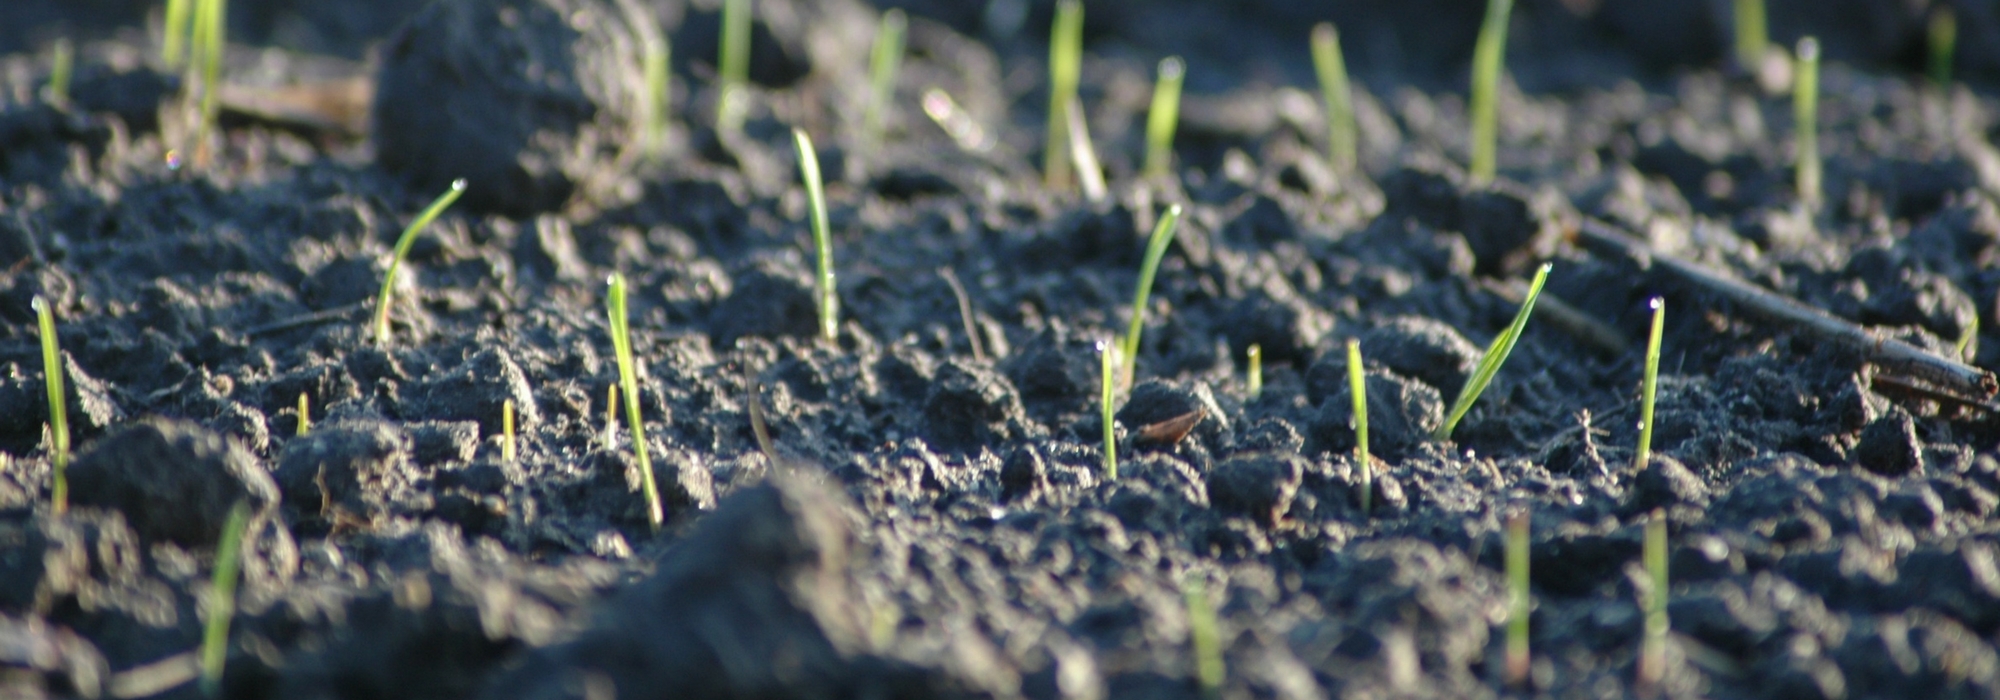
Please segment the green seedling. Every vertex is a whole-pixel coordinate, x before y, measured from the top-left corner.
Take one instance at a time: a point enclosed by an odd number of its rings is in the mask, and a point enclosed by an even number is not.
[[[1330,23],[1322,23],[1313,28],[1311,49],[1316,70],[1321,86],[1328,131],[1328,151],[1329,165],[1337,172],[1346,172],[1356,167],[1358,138],[1352,104],[1352,92],[1336,28]]]
[[[195,161],[198,167],[207,167],[211,160],[209,136],[218,121],[221,87],[221,70],[226,47],[226,0],[200,0],[197,6],[192,42],[195,52],[195,63],[201,70],[201,85],[200,118],[196,141]]]
[[[1220,698],[1226,670],[1222,652],[1219,625],[1216,613],[1205,591],[1205,586],[1197,576],[1189,575],[1184,581],[1182,588],[1189,621],[1190,642],[1194,657],[1196,676],[1204,698]]]
[[[1928,23],[1929,74],[1932,81],[1940,91],[1950,88],[1952,65],[1954,60],[1957,35],[1957,25],[1954,12],[1949,5],[1940,5],[1933,12]]]
[[[1670,622],[1667,611],[1669,592],[1667,538],[1667,522],[1663,509],[1654,509],[1645,528],[1643,551],[1643,564],[1651,584],[1645,599],[1645,622],[1639,673],[1639,683],[1644,686],[1658,685],[1664,675]]]
[[[466,188],[466,180],[458,179],[453,182],[448,191],[438,197],[403,231],[397,242],[389,262],[383,285],[379,294],[375,318],[375,336],[378,344],[387,344],[390,338],[389,312],[392,292],[397,274],[404,259],[413,245],[417,235],[462,195]]]
[[[644,129],[644,148],[648,154],[657,154],[665,147],[669,116],[671,112],[670,73],[670,46],[655,30],[643,31],[644,50],[642,58],[643,77],[646,85],[645,101],[642,109]]]
[[[194,0],[168,0],[163,20],[161,43],[161,62],[170,70],[181,68],[184,49],[190,30],[191,10]]]
[[[1051,86],[1044,154],[1044,168],[1045,186],[1056,189],[1066,189],[1071,185],[1070,160],[1065,133],[1069,122],[1066,112],[1075,100],[1079,81],[1082,51],[1083,6],[1079,0],[1058,0],[1050,40],[1050,68]]]
[[[1364,516],[1372,511],[1372,457],[1369,449],[1368,406],[1366,395],[1365,371],[1358,339],[1349,339],[1346,344],[1349,382],[1352,401],[1352,418],[1356,439],[1356,445],[1353,459],[1359,474],[1361,486],[1361,505]]]
[[[1108,195],[1108,189],[1088,129],[1081,103],[1073,100],[1065,112],[1068,125],[1069,151],[1072,157],[1072,162],[1087,202],[1102,203]]]
[[[839,305],[831,253],[830,231],[820,168],[811,139],[802,129],[794,128],[793,132],[802,179],[808,196],[809,211],[817,258],[820,332],[822,339],[829,343],[836,342]]]
[[[718,77],[720,81],[716,119],[717,131],[734,132],[739,130],[742,112],[737,103],[741,98],[740,92],[747,83],[750,52],[752,9],[749,0],[724,0],[721,18],[722,39],[718,61]]]
[[[1176,56],[1164,59],[1158,64],[1156,81],[1148,114],[1146,137],[1147,147],[1143,170],[1147,178],[1161,178],[1169,175],[1172,165],[1172,144],[1176,130],[1185,70],[1183,60]]]
[[[1101,418],[1103,427],[1104,470],[1108,481],[1115,482],[1118,478],[1118,469],[1114,417],[1114,380],[1119,363],[1119,344],[1108,340],[1099,340],[1096,345],[1101,359],[1102,375],[1100,397]]]
[[[637,375],[632,351],[627,311],[627,283],[622,274],[614,273],[608,279],[608,319],[635,456],[639,464],[650,524],[657,531],[664,523],[664,514],[648,452],[647,439],[641,416]]]
[[[1262,363],[1261,359],[1262,353],[1260,344],[1253,344],[1247,349],[1248,369],[1248,378],[1247,387],[1249,397],[1254,400],[1260,396],[1263,387],[1261,367]]]
[[[70,435],[67,424],[66,393],[64,387],[64,371],[51,305],[38,295],[31,300],[31,306],[37,315],[44,362],[45,383],[50,413],[51,457],[53,467],[52,490],[52,509],[58,515],[66,512],[68,500],[66,470],[70,454]]]
[[[1508,684],[1524,688],[1530,675],[1530,657],[1529,619],[1532,605],[1530,586],[1530,524],[1526,511],[1516,513],[1508,519],[1504,557],[1509,598],[1507,627],[1505,639],[1505,670]]]
[[[1820,51],[1816,39],[1807,36],[1798,42],[1795,82],[1794,105],[1797,136],[1796,188],[1801,203],[1811,210],[1818,210],[1822,197],[1822,171],[1817,135],[1817,108]]]
[[[66,107],[69,102],[74,60],[74,45],[69,39],[64,38],[56,40],[51,48],[51,60],[52,64],[50,76],[45,88],[45,96],[50,104],[60,107]]]
[[[1471,152],[1470,175],[1473,182],[1480,185],[1492,182],[1497,172],[1497,109],[1498,87],[1503,63],[1508,24],[1513,0],[1490,0],[1475,47],[1471,101]]]
[[[1740,68],[1747,72],[1754,73],[1769,50],[1765,4],[1763,0],[1734,0],[1734,45],[1736,60]]]
[[[1635,452],[1633,467],[1635,472],[1645,469],[1649,462],[1654,425],[1654,415],[1657,378],[1664,313],[1664,300],[1658,296],[1648,301],[1653,313],[1643,372],[1640,435]]]
[[[905,51],[906,16],[901,9],[892,8],[884,12],[880,20],[871,53],[870,66],[871,93],[864,119],[865,138],[871,143],[879,141],[887,113],[893,102],[895,85]]]
[[[1175,204],[1168,207],[1151,234],[1135,292],[1130,324],[1120,349],[1128,377],[1138,356],[1146,308],[1157,270],[1169,244],[1174,238],[1182,209],[1180,205]]]
[[[503,441],[502,446],[503,460],[510,463],[517,461],[516,428],[516,411],[513,399],[506,399],[503,404],[502,420],[503,426]]]
[[[1980,326],[1978,315],[1974,313],[1970,323],[1954,343],[1954,357],[1970,362],[1976,351],[1974,344],[1979,334]]]
[[[1447,414],[1447,418],[1434,434],[1434,439],[1449,440],[1458,423],[1471,408],[1497,373],[1518,340],[1531,314],[1552,265],[1545,262],[1538,271],[1516,316],[1508,328],[1490,344]]]
[[[605,440],[607,450],[615,445],[615,437],[618,426],[618,393],[621,385],[615,383],[607,387],[607,398],[605,420]]]
[[[205,696],[216,697],[220,696],[222,676],[228,650],[229,629],[234,613],[244,535],[249,515],[248,504],[238,501],[229,512],[217,550],[210,592],[210,607],[200,654],[200,685]]]
[[[311,420],[308,395],[303,392],[298,396],[296,412],[297,412],[297,422],[296,435],[302,437],[308,435],[311,429]]]

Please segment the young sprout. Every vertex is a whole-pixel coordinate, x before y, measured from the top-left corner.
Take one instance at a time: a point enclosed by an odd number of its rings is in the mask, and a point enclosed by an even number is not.
[[[1514,513],[1508,520],[1504,558],[1509,598],[1507,627],[1505,641],[1505,667],[1507,682],[1516,687],[1525,686],[1529,676],[1530,662],[1529,618],[1532,604],[1530,589],[1529,517],[1526,511]]]
[[[168,0],[163,20],[161,43],[161,61],[169,70],[181,68],[183,48],[189,34],[191,15],[190,8],[195,0]]]
[[[1352,404],[1352,419],[1356,437],[1356,444],[1353,458],[1359,473],[1361,485],[1361,506],[1364,516],[1372,510],[1372,459],[1368,444],[1368,420],[1365,375],[1365,371],[1358,339],[1350,339],[1346,342],[1348,374]]]
[[[615,446],[615,437],[618,425],[618,393],[621,385],[615,383],[607,387],[607,395],[605,433],[606,448],[609,449]]]
[[[1356,166],[1358,140],[1349,79],[1336,28],[1330,23],[1321,23],[1313,29],[1311,45],[1312,54],[1322,91],[1328,131],[1328,149],[1329,165],[1337,172],[1347,172]]]
[[[1970,362],[1976,352],[1974,344],[1978,336],[1980,327],[1978,315],[1974,314],[1969,325],[1962,331],[1961,335],[1954,343],[1954,357]]]
[[[646,434],[641,415],[637,377],[631,345],[627,311],[627,283],[622,274],[614,273],[608,279],[608,319],[633,446],[640,469],[644,493],[647,503],[649,521],[656,531],[664,522],[664,515],[648,451]]]
[[[1254,400],[1260,396],[1262,391],[1261,360],[1262,353],[1260,344],[1253,344],[1247,349],[1248,367],[1248,377],[1247,388],[1249,397]]]
[[[1114,378],[1119,361],[1119,345],[1115,342],[1100,339],[1096,344],[1101,360],[1102,373],[1100,399],[1101,418],[1103,426],[1103,442],[1104,469],[1108,480],[1115,482],[1118,477],[1118,471],[1113,404],[1114,398]]]
[[[394,286],[396,276],[404,259],[419,233],[462,195],[466,187],[466,181],[462,178],[454,181],[448,191],[438,197],[404,230],[395,246],[378,299],[375,320],[376,339],[378,344],[387,344],[390,336],[389,314],[390,306],[390,296]]]
[[[1657,377],[1664,312],[1664,302],[1662,297],[1654,297],[1648,302],[1653,313],[1643,372],[1640,434],[1635,453],[1633,468],[1635,472],[1643,470],[1649,463],[1652,438],[1654,430],[1654,413]]]
[[[1051,86],[1044,154],[1045,187],[1065,190],[1071,184],[1070,161],[1065,133],[1068,123],[1067,111],[1076,97],[1080,73],[1082,49],[1083,8],[1080,0],[1058,0],[1050,40],[1050,65]]]
[[[1148,178],[1160,178],[1169,175],[1172,165],[1172,144],[1176,130],[1185,68],[1183,61],[1177,55],[1162,60],[1158,65],[1156,82],[1148,114],[1146,137],[1147,147],[1143,171]]]
[[[1068,146],[1086,201],[1100,204],[1108,195],[1108,189],[1088,131],[1085,115],[1080,102],[1072,100],[1065,112],[1067,122]]]
[[[740,91],[747,82],[751,35],[751,0],[724,0],[721,18],[722,26],[722,39],[718,61],[718,75],[720,82],[720,91],[718,95],[716,123],[718,131],[732,132],[740,129],[741,111],[737,103],[740,99]]]
[[[308,435],[311,429],[311,419],[308,394],[301,392],[298,397],[296,413],[297,413],[297,422],[296,435],[302,437]]]
[[[1538,271],[1516,316],[1508,328],[1490,344],[1447,414],[1447,418],[1434,434],[1434,439],[1449,440],[1456,427],[1497,373],[1518,340],[1534,307],[1552,264],[1545,263]]]
[[[216,551],[216,560],[210,591],[210,607],[200,654],[200,685],[205,696],[216,697],[220,696],[222,675],[228,651],[228,634],[234,612],[243,538],[249,515],[249,506],[240,500],[229,510],[221,538]]]
[[[1179,204],[1170,205],[1151,234],[1135,292],[1132,315],[1129,327],[1120,349],[1128,377],[1138,355],[1146,307],[1157,270],[1169,243],[1173,240],[1182,209]]]
[[[1755,73],[1769,49],[1765,5],[1764,0],[1734,0],[1734,38],[1736,61],[1745,72]]]
[[[1640,660],[1639,683],[1645,686],[1656,686],[1664,677],[1666,648],[1670,626],[1667,607],[1669,591],[1666,518],[1663,509],[1654,509],[1645,528],[1642,559],[1651,585],[1645,598],[1644,638]]]
[[[657,31],[650,30],[642,32],[644,47],[642,66],[646,90],[642,111],[644,128],[644,150],[651,154],[657,154],[664,148],[671,109],[670,76],[670,48],[664,38],[658,35]]]
[[[1822,174],[1817,135],[1817,105],[1819,74],[1819,46],[1815,38],[1805,37],[1798,42],[1796,51],[1797,59],[1794,89],[1794,104],[1797,138],[1796,187],[1801,203],[1811,210],[1819,209],[1822,196]]]
[[[1940,4],[1933,12],[1928,24],[1929,71],[1930,77],[1939,90],[1947,90],[1951,83],[1951,72],[1955,51],[1957,32],[1955,14],[1949,4]]]
[[[219,112],[219,100],[221,89],[221,71],[226,45],[226,0],[201,0],[196,9],[193,44],[202,74],[199,129],[197,133],[195,161],[199,167],[205,167],[210,161],[209,135],[215,127]]]
[[[1491,183],[1497,171],[1496,141],[1497,137],[1497,97],[1509,19],[1513,0],[1489,0],[1485,15],[1475,48],[1471,100],[1471,154],[1470,177],[1475,184]]]
[[[67,494],[66,469],[70,454],[70,435],[67,425],[66,393],[64,387],[64,368],[50,304],[37,294],[31,301],[32,308],[37,313],[44,363],[45,383],[50,411],[51,455],[53,467],[52,492],[52,509],[58,515],[66,513]]]
[[[74,45],[67,37],[56,40],[51,48],[52,56],[52,65],[50,77],[45,88],[45,96],[49,103],[59,107],[68,106],[74,59]]]
[[[882,14],[871,52],[870,67],[871,94],[864,117],[864,132],[866,140],[871,143],[880,140],[884,118],[893,101],[896,80],[905,51],[906,16],[901,9],[891,8]]]
[[[1182,590],[1189,620],[1190,642],[1194,656],[1196,676],[1204,698],[1220,698],[1226,671],[1222,651],[1217,615],[1205,591],[1205,586],[1198,576],[1190,575],[1184,579]]]
[[[516,411],[514,401],[510,398],[503,402],[502,422],[503,426],[503,439],[502,448],[504,461],[511,463],[517,461],[516,428]]]
[[[804,130],[794,127],[793,132],[802,179],[807,192],[811,223],[817,257],[820,332],[823,339],[831,344],[837,340],[837,324],[839,304],[831,255],[831,245],[828,218],[820,168],[811,139]]]

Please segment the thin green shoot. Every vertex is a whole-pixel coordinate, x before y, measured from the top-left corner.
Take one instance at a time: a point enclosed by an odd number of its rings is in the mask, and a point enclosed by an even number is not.
[[[1194,657],[1196,677],[1203,697],[1212,699],[1221,697],[1226,670],[1222,652],[1219,625],[1217,615],[1200,578],[1190,574],[1183,581],[1182,590],[1189,621],[1190,643]]]
[[[503,426],[503,441],[502,446],[503,460],[510,463],[517,461],[516,426],[516,410],[514,401],[510,398],[503,402],[502,422]]]
[[[312,422],[308,396],[305,392],[301,392],[298,397],[296,412],[297,420],[296,435],[301,437],[306,436],[310,433]]]
[[[1311,44],[1312,56],[1321,86],[1328,130],[1328,152],[1329,164],[1335,172],[1348,172],[1356,166],[1358,159],[1358,137],[1352,105],[1352,92],[1336,28],[1330,23],[1321,23],[1313,29]]]
[[[1368,407],[1366,395],[1365,371],[1359,341],[1351,338],[1346,343],[1349,387],[1352,400],[1352,419],[1356,442],[1353,460],[1358,471],[1361,488],[1361,506],[1364,516],[1372,511],[1372,459],[1369,446]]]
[[[608,318],[633,447],[640,469],[644,494],[647,502],[649,522],[656,531],[664,523],[664,515],[648,451],[647,437],[641,415],[637,374],[633,357],[627,311],[627,282],[621,273],[613,273],[608,280]]]
[[[201,86],[200,118],[196,141],[195,162],[198,167],[206,167],[211,161],[210,134],[215,128],[219,113],[221,86],[221,70],[227,44],[226,35],[226,0],[201,0],[197,7],[197,16],[193,41],[202,75]]]
[[[871,52],[870,67],[871,94],[864,117],[864,135],[869,143],[878,142],[882,133],[884,120],[893,103],[896,81],[905,52],[906,17],[902,9],[892,8],[882,14]]]
[[[718,61],[718,76],[720,83],[717,105],[716,127],[719,132],[734,132],[740,130],[742,111],[737,104],[741,98],[740,92],[747,83],[750,54],[752,9],[750,0],[724,0],[721,18],[722,39]]]
[[[1169,244],[1174,238],[1182,209],[1178,203],[1168,207],[1151,234],[1135,292],[1130,324],[1120,350],[1128,370],[1138,357],[1146,307],[1158,268]]]
[[[1734,0],[1734,48],[1738,66],[1746,72],[1755,73],[1769,50],[1765,0]]]
[[[163,20],[161,43],[161,61],[168,70],[181,68],[185,44],[188,40],[194,0],[168,0]]]
[[[1664,314],[1664,300],[1660,297],[1654,297],[1648,302],[1652,312],[1652,319],[1643,372],[1640,434],[1632,467],[1635,472],[1645,469],[1649,462],[1654,428],[1655,400]]]
[[[1260,344],[1252,344],[1247,350],[1248,372],[1247,390],[1250,398],[1254,400],[1261,396],[1263,385],[1261,368],[1262,364],[1262,353]]]
[[[1664,678],[1666,650],[1670,628],[1667,605],[1670,594],[1667,543],[1667,521],[1663,509],[1654,509],[1645,528],[1642,559],[1650,584],[1645,600],[1644,636],[1640,660],[1639,683],[1644,686],[1655,686]]]
[[[1973,314],[1969,325],[1965,328],[1960,337],[1954,343],[1954,357],[1964,361],[1971,361],[1976,350],[1974,344],[1980,331],[1980,324],[1977,314]]]
[[[1513,0],[1489,0],[1475,48],[1471,94],[1471,152],[1470,177],[1475,185],[1491,183],[1497,173],[1497,100],[1508,26]]]
[[[1148,114],[1146,137],[1147,148],[1143,169],[1146,178],[1161,178],[1171,173],[1173,155],[1172,146],[1176,130],[1186,67],[1180,57],[1173,56],[1162,60],[1158,64],[1156,81]]]
[[[37,294],[30,302],[38,317],[39,332],[44,362],[44,373],[50,413],[51,457],[53,467],[52,490],[52,506],[54,513],[59,515],[66,512],[68,500],[66,469],[70,455],[70,434],[67,423],[66,393],[64,386],[65,369],[61,355],[51,305]]]
[[[1795,183],[1800,202],[1810,210],[1817,211],[1822,201],[1822,169],[1817,137],[1818,93],[1820,48],[1814,37],[1806,37],[1797,42],[1794,102],[1797,145]]]
[[[1508,520],[1504,555],[1508,594],[1508,619],[1505,637],[1505,669],[1508,684],[1518,687],[1526,686],[1530,669],[1530,648],[1529,621],[1532,605],[1530,586],[1530,522],[1527,512],[1516,512]]]
[[[1108,481],[1115,482],[1118,478],[1118,465],[1114,418],[1114,388],[1117,369],[1120,364],[1118,343],[1100,339],[1096,344],[1101,359],[1102,373],[1100,397],[1100,406],[1103,429],[1103,457],[1104,469]]]
[[[391,297],[398,271],[419,233],[462,195],[466,188],[466,181],[462,178],[454,181],[446,192],[433,201],[401,234],[389,262],[383,285],[379,293],[374,326],[377,344],[387,344],[390,338],[389,316]]]
[[[615,438],[618,427],[618,393],[621,385],[615,383],[607,387],[607,398],[605,420],[605,436],[606,448],[609,449],[615,446]]]
[[[1457,425],[1474,404],[1504,363],[1522,333],[1531,314],[1551,268],[1551,264],[1546,263],[1540,267],[1520,308],[1510,326],[1490,344],[1447,414],[1447,418],[1434,434],[1434,438],[1441,441],[1449,439]]]
[[[1072,157],[1072,162],[1087,202],[1102,203],[1108,195],[1108,188],[1088,130],[1085,113],[1079,102],[1073,100],[1065,112],[1068,125],[1069,151]]]
[[[69,103],[74,61],[74,44],[67,38],[60,38],[51,46],[52,64],[50,76],[45,88],[45,96],[50,104],[60,107],[67,107]]]
[[[1957,40],[1957,25],[1954,12],[1949,4],[1941,4],[1932,12],[1927,29],[1929,56],[1929,77],[1940,91],[1949,89],[1952,78],[1952,68]]]
[[[821,338],[829,343],[836,342],[839,306],[831,249],[831,237],[820,167],[811,139],[802,129],[794,128],[793,132],[802,179],[808,196],[809,211],[817,258],[818,306]]]
[[[1044,185],[1053,189],[1067,189],[1071,184],[1070,155],[1067,151],[1068,141],[1065,133],[1068,123],[1067,110],[1076,97],[1080,77],[1082,50],[1083,7],[1080,0],[1058,0],[1051,32],[1049,60],[1051,83],[1044,156]]]
[[[243,540],[249,514],[249,506],[240,500],[229,511],[216,553],[216,560],[210,591],[210,606],[200,654],[201,667],[200,684],[203,693],[209,697],[219,697],[221,690],[221,681],[228,650],[229,629],[234,614]]]
[[[646,88],[642,111],[644,125],[643,146],[646,153],[655,155],[664,150],[671,106],[670,46],[657,31],[649,30],[642,32],[644,43],[642,59],[642,70]]]

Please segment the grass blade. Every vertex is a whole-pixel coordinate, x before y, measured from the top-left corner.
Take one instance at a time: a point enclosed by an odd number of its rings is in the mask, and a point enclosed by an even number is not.
[[[1817,128],[1820,47],[1814,37],[1805,37],[1798,42],[1794,94],[1794,110],[1797,147],[1795,171],[1795,186],[1800,202],[1810,210],[1817,211],[1822,201],[1822,167],[1818,145]]]
[[[1508,618],[1505,641],[1505,667],[1508,685],[1524,688],[1530,675],[1530,618],[1532,607],[1530,584],[1530,523],[1528,513],[1523,510],[1510,517],[1506,526],[1505,571],[1509,595]]]
[[[893,103],[895,85],[905,51],[906,16],[901,9],[891,8],[882,14],[871,53],[870,68],[871,93],[864,119],[864,132],[866,141],[872,143],[879,141],[886,113]]]
[[[205,696],[216,697],[220,696],[222,675],[228,651],[228,635],[235,608],[236,593],[238,585],[243,538],[249,515],[248,504],[238,501],[228,513],[221,539],[218,544],[210,592],[210,608],[200,653],[200,685]]]
[[[1755,74],[1762,62],[1763,58],[1769,50],[1765,0],[1734,0],[1734,45],[1737,63],[1745,72]]]
[[[1654,415],[1657,377],[1664,312],[1664,300],[1660,297],[1654,297],[1648,303],[1653,312],[1642,380],[1641,431],[1635,451],[1633,466],[1635,472],[1645,469],[1649,462],[1654,425]]]
[[[454,181],[448,191],[438,197],[402,232],[394,249],[378,299],[375,321],[376,340],[378,344],[387,344],[390,337],[389,314],[391,294],[398,271],[419,233],[462,195],[466,188],[466,181],[462,178]]]
[[[1364,516],[1372,510],[1372,460],[1369,448],[1368,407],[1366,394],[1365,371],[1358,339],[1349,339],[1346,344],[1349,382],[1352,401],[1352,419],[1356,437],[1356,444],[1353,458],[1359,473],[1362,491],[1361,496],[1361,506]]]
[[[178,69],[181,65],[184,48],[190,29],[191,7],[194,0],[168,0],[163,20],[161,43],[161,61],[168,70]]]
[[[1051,30],[1049,67],[1051,83],[1044,157],[1045,186],[1054,189],[1066,189],[1071,185],[1070,156],[1067,150],[1067,109],[1076,96],[1079,81],[1082,49],[1083,8],[1080,0],[1058,0]]]
[[[649,455],[645,429],[641,419],[638,384],[631,345],[627,311],[627,284],[622,274],[613,273],[608,280],[608,318],[626,411],[636,458],[639,464],[650,524],[657,531],[664,522],[664,515]]]
[[[736,103],[740,100],[740,91],[747,82],[750,53],[752,9],[749,0],[724,0],[721,18],[722,39],[717,63],[720,86],[717,102],[716,128],[718,132],[732,132],[740,130],[742,111]]]
[[[1113,406],[1114,396],[1114,379],[1117,369],[1120,364],[1118,344],[1108,340],[1098,340],[1097,349],[1100,354],[1102,370],[1100,398],[1101,417],[1103,428],[1104,469],[1108,480],[1115,482],[1118,478],[1118,467]]]
[[[1247,389],[1249,398],[1254,400],[1260,397],[1262,388],[1261,356],[1262,358],[1261,345],[1253,344],[1247,349],[1248,373]]]
[[[1222,653],[1219,625],[1216,612],[1205,590],[1205,586],[1198,577],[1191,575],[1183,581],[1182,590],[1189,621],[1190,644],[1194,658],[1196,678],[1204,698],[1220,698],[1227,670]]]
[[[1497,173],[1497,104],[1498,86],[1503,64],[1508,25],[1513,0],[1489,0],[1486,12],[1475,48],[1471,97],[1471,148],[1470,177],[1475,186],[1490,183]]]
[[[1165,177],[1171,172],[1173,152],[1172,145],[1176,130],[1185,70],[1183,60],[1176,56],[1163,59],[1158,65],[1156,82],[1148,114],[1146,137],[1147,147],[1143,171],[1148,178]]]
[[[1444,422],[1434,434],[1434,438],[1441,441],[1450,439],[1455,427],[1474,404],[1504,363],[1522,332],[1533,309],[1552,265],[1545,263],[1538,271],[1516,316],[1508,328],[1493,340],[1450,409]]]
[[[802,178],[808,197],[812,231],[816,248],[819,303],[818,307],[821,337],[830,344],[836,341],[839,304],[832,261],[829,225],[820,167],[812,141],[804,130],[794,127],[793,133]]]
[[[1108,188],[1088,131],[1085,115],[1080,102],[1073,99],[1065,111],[1068,128],[1069,150],[1072,157],[1072,163],[1087,201],[1093,204],[1103,202],[1108,195]]]
[[[1358,138],[1352,104],[1352,92],[1336,28],[1330,22],[1315,26],[1312,37],[1312,55],[1322,90],[1328,130],[1328,148],[1329,164],[1336,173],[1344,173],[1356,167]]]
[[[1940,4],[1933,12],[1927,26],[1927,42],[1929,50],[1929,72],[1931,80],[1939,90],[1948,90],[1951,84],[1952,68],[1957,40],[1957,25],[1954,12],[1949,4]]]
[[[1651,585],[1644,602],[1646,613],[1638,682],[1642,686],[1656,686],[1664,677],[1666,648],[1670,626],[1667,608],[1669,593],[1667,538],[1667,523],[1663,509],[1654,509],[1645,528],[1642,558]]]
[[[44,362],[45,384],[47,390],[50,415],[52,474],[52,509],[57,514],[65,513],[68,506],[66,472],[70,449],[70,434],[67,424],[66,395],[64,384],[65,369],[62,361],[51,305],[37,294],[30,303],[37,316]]]
[[[1159,265],[1169,244],[1174,238],[1182,209],[1179,204],[1170,205],[1151,234],[1135,292],[1131,321],[1121,349],[1124,363],[1128,370],[1136,363],[1144,322],[1145,310]]]

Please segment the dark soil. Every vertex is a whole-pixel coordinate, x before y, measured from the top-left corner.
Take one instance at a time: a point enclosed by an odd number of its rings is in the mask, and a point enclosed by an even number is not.
[[[909,50],[883,140],[860,134],[876,9],[854,0],[760,0],[743,129],[714,130],[717,2],[665,0],[501,0],[237,3],[228,100],[211,163],[196,162],[178,77],[156,67],[145,2],[25,0],[0,25],[0,661],[0,696],[199,697],[194,664],[222,522],[238,501],[253,509],[222,691],[230,698],[1199,698],[1184,589],[1197,580],[1219,614],[1227,697],[1995,697],[2000,685],[2000,425],[1987,398],[1911,383],[1806,329],[1771,322],[1640,257],[1592,253],[1575,238],[1586,220],[1935,353],[2000,368],[2000,100],[2000,16],[1989,2],[1959,1],[1958,84],[1942,91],[1921,80],[1928,1],[1773,1],[1774,41],[1818,34],[1827,49],[1821,122],[1828,206],[1808,215],[1792,190],[1793,105],[1728,65],[1729,2],[1521,0],[1512,27],[1497,185],[1468,185],[1464,87],[1481,2],[1316,3],[1092,0],[1082,98],[1114,195],[1102,204],[1040,186],[1048,2],[909,0]],[[1121,474],[1103,473],[1096,342],[1124,329],[1147,231],[1168,202],[1188,207],[1154,291],[1134,381],[1117,408]],[[614,270],[630,278],[643,417],[668,523],[651,528],[629,432],[605,424],[614,369],[602,282]],[[1358,79],[1363,173],[1329,172],[1306,35],[1338,20]],[[797,124],[817,139],[828,184],[842,315],[837,343],[817,339],[812,252],[789,132]],[[1509,288],[1553,261],[1542,312],[1451,442],[1430,437],[1481,352],[1516,312]],[[1656,508],[1669,518],[1672,634],[1663,684],[1639,686],[1641,531]],[[75,444],[69,511],[54,512],[43,368],[30,300],[40,294],[57,310]],[[1503,522],[1530,514],[1534,653],[1528,688],[1503,677]],[[1135,178],[1154,61],[1175,53],[1190,65],[1172,182]],[[457,177],[470,193],[416,242],[393,300],[393,341],[376,345],[367,323],[395,235]],[[638,149],[638,55],[654,30],[672,47],[674,125],[662,153]],[[1668,304],[1653,460],[1632,469],[1648,298]],[[1369,486],[1354,461],[1345,341],[1364,350],[1375,474]],[[81,40],[71,104],[38,96],[55,36]],[[931,87],[947,93],[976,128],[949,135],[918,107]],[[519,407],[519,458],[503,457],[502,406]],[[1263,393],[1247,393],[1244,356],[1263,349]],[[322,96],[305,109],[263,109],[256,97]],[[770,425],[772,455],[753,436],[751,401]]]

